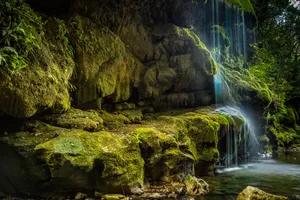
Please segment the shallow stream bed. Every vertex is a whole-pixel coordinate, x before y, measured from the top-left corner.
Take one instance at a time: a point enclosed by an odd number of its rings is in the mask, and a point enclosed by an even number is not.
[[[231,169],[220,171],[220,173],[213,177],[203,177],[206,182],[210,185],[210,194],[207,196],[200,199],[202,200],[235,200],[239,193],[245,188],[250,185],[258,188],[270,193],[287,196],[290,196],[294,194],[300,194],[300,152],[281,152],[275,158],[269,159],[260,159],[250,164]]]

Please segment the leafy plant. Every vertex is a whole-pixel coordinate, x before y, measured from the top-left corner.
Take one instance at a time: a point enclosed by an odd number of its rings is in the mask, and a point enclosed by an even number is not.
[[[34,50],[40,48],[38,44],[37,39],[34,35],[35,33],[36,27],[40,29],[40,32],[42,32],[42,26],[40,18],[37,16],[23,0],[11,0],[7,1],[0,1],[0,47],[0,69],[12,71],[17,70],[24,68],[28,66],[27,61],[29,55],[34,55]]]

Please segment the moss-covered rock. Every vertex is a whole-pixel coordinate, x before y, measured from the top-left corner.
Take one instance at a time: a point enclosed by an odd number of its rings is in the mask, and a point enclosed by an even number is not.
[[[47,195],[48,188],[55,188],[55,193],[59,193],[95,190],[104,193],[142,193],[144,179],[151,183],[156,181],[168,183],[177,182],[183,183],[189,174],[194,175],[212,174],[216,162],[219,156],[218,147],[218,132],[221,127],[236,126],[235,122],[232,117],[213,112],[211,108],[200,108],[202,109],[174,110],[167,112],[147,114],[143,120],[136,116],[141,116],[141,110],[124,110],[113,113],[102,111],[93,112],[74,109],[60,115],[50,115],[44,118],[44,122],[34,121],[27,121],[22,126],[23,131],[0,135],[0,141],[3,151],[0,152],[0,164],[5,161],[7,166],[16,166],[17,173],[13,174],[12,168],[6,168],[2,171],[10,177],[6,180],[6,175],[0,177],[0,181],[7,183],[5,187],[0,189],[12,194],[18,190],[22,193],[31,194]],[[100,126],[103,118],[103,126],[109,131],[89,132],[84,130],[96,131]],[[196,190],[195,196],[202,193],[202,189],[197,185],[190,186]],[[6,154],[10,155],[13,159],[7,159]],[[39,184],[42,180],[46,184]]]
[[[176,73],[174,69],[170,68],[168,62],[164,62],[160,61],[158,62],[154,62],[148,63],[145,65],[150,67],[146,70],[146,71],[142,79],[143,80],[141,85],[139,88],[139,94],[140,94],[139,98],[143,99],[146,98],[150,98],[155,99],[162,95],[165,92],[170,89],[173,83],[173,81],[176,77]]]
[[[143,168],[144,162],[141,156],[137,143],[132,143],[128,142],[121,137],[108,132],[100,132],[92,133],[76,130],[68,130],[61,134],[57,137],[47,142],[38,145],[34,148],[41,160],[42,160],[49,166],[52,179],[52,183],[59,190],[73,190],[77,188],[84,188],[89,190],[94,189],[107,192],[119,192],[126,191],[126,193],[130,193],[130,188],[136,186],[142,186],[144,175]]]
[[[137,128],[134,133],[137,140],[140,144],[141,151],[146,164],[145,165],[146,176],[152,180],[161,181],[165,181],[169,182],[177,180],[178,181],[183,179],[187,174],[192,172],[192,167],[194,162],[194,158],[191,154],[185,153],[180,150],[176,141],[174,137],[170,134],[164,133],[152,128]]]
[[[172,56],[169,60],[170,66],[176,69],[177,75],[175,82],[176,88],[175,87],[175,92],[186,91],[198,90],[202,90],[206,88],[209,80],[209,76],[205,73],[202,72],[204,71],[200,68],[195,67],[194,62],[195,62],[195,58],[193,58],[191,53],[187,54],[185,54]],[[201,59],[199,58],[197,57],[197,59]]]
[[[118,112],[118,113],[123,115],[128,118],[128,120],[132,123],[140,123],[142,121],[143,117],[142,110],[138,109],[134,109],[136,110],[123,110]]]
[[[58,114],[48,115],[44,117],[42,117],[42,120],[46,122],[55,126],[66,128],[73,128],[80,129],[88,131],[98,131],[104,128],[103,123],[103,119],[98,116],[97,112],[93,111],[83,111],[78,109],[72,108],[67,112],[62,114]]]
[[[106,194],[100,199],[105,200],[129,200],[129,197],[127,197],[121,194]]]
[[[283,196],[275,195],[267,193],[257,188],[250,186],[249,186],[246,188],[238,195],[237,200],[246,200],[251,199],[262,200],[266,199],[271,200],[287,200],[288,198]]]
[[[131,189],[141,188],[144,180],[144,163],[139,146],[134,137],[126,137],[122,134],[115,134],[108,132],[98,132],[92,133],[77,129],[65,129],[52,126],[36,121],[26,123],[28,124],[24,127],[27,131],[12,133],[7,136],[0,136],[1,150],[1,166],[10,166],[2,169],[0,173],[1,190],[9,194],[20,193],[32,195],[37,194],[44,197],[50,189],[55,188],[55,194],[65,194],[66,192],[89,191],[96,190],[105,193],[131,193]]]
[[[172,24],[161,24],[154,27],[152,31],[152,34],[159,39],[163,38],[162,42],[165,48],[168,55],[170,56],[187,55],[182,58],[187,59],[187,63],[185,65],[189,62],[197,69],[201,69],[205,73],[208,75],[213,75],[217,73],[217,66],[210,53],[206,47],[201,41],[197,35],[191,30],[187,28],[178,27]]]
[[[120,127],[125,126],[125,124],[129,124],[131,123],[130,119],[122,114],[120,114],[117,112],[111,113],[101,110],[97,112],[99,116],[103,119],[103,124],[109,129],[114,129]],[[140,113],[138,113],[140,117],[141,119]],[[134,117],[136,116],[131,116]]]
[[[224,135],[220,135],[219,132],[221,126],[224,134],[229,134],[228,127],[235,127],[238,131],[245,122],[241,117],[217,113],[208,108],[209,109],[202,109],[192,110],[192,112],[173,111],[173,112],[160,113],[153,119],[157,123],[155,127],[162,132],[171,134],[175,137],[181,151],[190,155],[192,155],[195,161],[195,171],[196,175],[208,174],[212,175],[216,161],[219,159],[218,142]]]

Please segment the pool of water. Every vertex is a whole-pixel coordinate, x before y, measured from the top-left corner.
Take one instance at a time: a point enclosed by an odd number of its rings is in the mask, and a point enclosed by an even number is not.
[[[225,170],[220,171],[220,173],[213,177],[202,177],[210,186],[210,194],[207,196],[200,199],[202,200],[235,200],[238,195],[242,190],[248,186],[253,186],[261,189],[267,192],[280,195],[289,196],[296,194],[300,194],[300,152],[282,152],[275,156],[271,159],[259,159],[254,162],[250,164],[231,169]]]

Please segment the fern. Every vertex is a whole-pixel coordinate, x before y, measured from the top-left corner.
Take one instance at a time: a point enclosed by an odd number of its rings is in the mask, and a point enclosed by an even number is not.
[[[42,23],[40,17],[39,18],[23,0],[11,0],[3,1],[1,0],[0,3],[0,48],[0,69],[13,70],[17,70],[22,69],[28,66],[27,61],[30,55],[34,57],[35,50],[40,48],[38,44],[38,39],[34,36],[35,30],[42,32]]]
[[[5,57],[0,53],[0,66],[8,64],[7,63]]]

